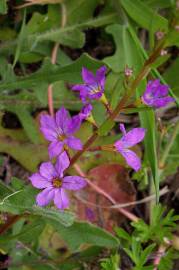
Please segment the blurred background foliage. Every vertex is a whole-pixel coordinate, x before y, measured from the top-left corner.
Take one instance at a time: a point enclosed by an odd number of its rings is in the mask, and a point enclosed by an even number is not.
[[[138,109],[124,113],[115,119],[116,123],[125,122],[127,126],[145,126],[148,130],[145,140],[144,160],[142,170],[133,176],[139,183],[139,191],[144,190],[153,179],[159,189],[159,183],[165,182],[166,178],[177,173],[179,150],[178,120],[179,80],[178,74],[179,66],[178,52],[179,38],[179,2],[172,0],[32,0],[25,1],[19,0],[0,0],[0,138],[1,166],[5,166],[7,174],[7,157],[16,169],[16,173],[10,172],[10,176],[4,177],[5,171],[1,171],[0,208],[2,212],[2,225],[6,213],[14,215],[24,215],[15,224],[12,230],[0,238],[0,250],[3,258],[3,262],[12,265],[6,269],[14,270],[19,269],[25,270],[36,269],[88,269],[85,262],[94,261],[94,257],[104,252],[104,248],[116,249],[119,244],[118,238],[105,230],[89,223],[76,220],[73,214],[69,211],[62,213],[57,211],[53,208],[41,209],[35,206],[34,198],[36,191],[27,184],[27,174],[36,171],[40,163],[48,159],[46,143],[39,131],[39,115],[48,110],[48,102],[47,89],[49,84],[53,84],[53,101],[56,109],[63,105],[70,110],[72,115],[79,111],[82,105],[78,98],[70,89],[72,84],[81,83],[81,70],[83,65],[94,72],[104,63],[108,68],[105,93],[114,109],[126,89],[127,80],[124,71],[127,66],[133,69],[132,80],[139,73],[145,61],[160,41],[160,35],[165,41],[164,48],[166,52],[158,58],[147,78],[160,78],[161,82],[170,84],[170,92],[176,99],[176,103],[154,113],[153,109],[145,110]],[[108,163],[120,163],[123,171],[128,172],[127,166],[119,155],[113,154],[87,152],[79,162],[82,168],[86,172],[101,164]],[[104,108],[98,103],[94,103],[94,117],[98,125],[102,124],[106,117]],[[114,142],[119,132],[116,125],[114,130],[110,132],[104,139],[102,135],[93,146]],[[90,124],[84,123],[77,135],[84,141],[93,133]],[[136,98],[144,91],[147,80],[143,79],[137,88]],[[52,60],[52,54],[55,44],[59,46],[57,53],[55,65]],[[103,266],[113,261],[119,263],[119,259],[113,256]],[[172,137],[172,144],[166,156],[166,148]],[[139,146],[136,150],[140,156],[143,151]],[[99,269],[93,264],[90,269]],[[161,159],[163,167],[159,167]],[[17,176],[9,180],[12,175]],[[18,180],[22,177],[25,181]],[[107,249],[104,256],[108,255]]]

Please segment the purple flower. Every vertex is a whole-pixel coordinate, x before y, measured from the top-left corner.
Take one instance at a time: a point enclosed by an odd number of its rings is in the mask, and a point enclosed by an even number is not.
[[[128,149],[128,148],[133,146],[140,142],[144,139],[145,133],[146,130],[143,128],[135,128],[130,131],[126,133],[126,132],[125,128],[123,124],[120,124],[120,129],[123,134],[122,138],[120,140],[116,141],[114,145],[116,149],[125,159],[128,165],[134,169],[136,171],[140,170],[141,164],[139,157],[132,151]]]
[[[91,104],[87,104],[85,105],[84,105],[79,114],[79,118],[82,120],[84,120],[88,118],[91,114],[91,112],[93,108]]]
[[[169,86],[160,84],[160,80],[156,79],[158,80],[149,81],[147,85],[146,89],[142,97],[142,101],[149,106],[153,107],[158,108],[165,106],[166,106],[167,103],[175,101],[173,97],[168,96]]]
[[[36,201],[39,206],[45,206],[53,200],[57,208],[62,209],[69,207],[69,200],[64,190],[78,190],[86,186],[86,182],[84,178],[77,176],[63,176],[64,170],[67,169],[70,163],[67,153],[64,151],[58,158],[55,166],[50,162],[46,162],[41,164],[40,168],[38,173],[35,173],[29,178],[33,186],[39,189],[44,189],[36,196]]]
[[[51,142],[48,149],[50,158],[52,158],[58,156],[63,150],[67,148],[71,148],[77,150],[81,150],[82,148],[82,144],[80,140],[80,139],[74,137],[73,134],[80,128],[80,124],[79,120],[75,117],[71,118],[67,110],[63,107],[59,110],[58,110],[54,117],[48,116],[50,115],[42,115],[40,121],[41,125],[40,129],[44,135],[44,136],[47,140]]]
[[[84,67],[82,69],[82,76],[84,83],[85,84],[78,84],[73,86],[72,89],[72,90],[81,92],[80,93],[80,97],[81,99],[85,104],[87,98],[88,99],[100,99],[102,96],[104,91],[105,79],[105,75],[107,68],[104,66],[103,66],[99,68],[96,73],[96,77],[94,74]]]

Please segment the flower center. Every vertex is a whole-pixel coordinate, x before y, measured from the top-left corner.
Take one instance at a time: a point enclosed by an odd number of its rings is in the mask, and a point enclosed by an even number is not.
[[[58,178],[54,178],[56,179],[53,179],[52,184],[53,182],[53,187],[58,188],[60,188],[62,185],[62,180]]]
[[[62,134],[58,136],[58,138],[60,141],[64,141],[66,138],[65,134]]]
[[[100,92],[101,90],[99,85],[96,85],[88,87],[90,88],[90,93],[93,94]]]

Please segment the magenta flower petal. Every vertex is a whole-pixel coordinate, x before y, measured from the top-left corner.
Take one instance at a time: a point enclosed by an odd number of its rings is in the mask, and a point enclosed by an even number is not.
[[[52,141],[56,140],[58,136],[57,137],[57,133],[56,133],[52,130],[44,128],[40,128],[40,130],[43,134],[46,140],[51,141]]]
[[[81,120],[80,122],[78,115],[76,115],[72,117],[71,126],[70,127],[71,131],[74,131],[69,133],[71,135],[80,129],[81,124]]]
[[[138,171],[141,167],[141,163],[140,158],[135,154],[136,153],[128,149],[122,149],[124,150],[120,151],[121,154],[125,159],[128,165],[134,169],[136,171]]]
[[[51,143],[48,148],[49,156],[51,160],[52,158],[57,156],[62,152],[64,144],[64,142],[60,141],[55,141],[51,142]]]
[[[159,98],[154,101],[153,102],[153,106],[157,108],[163,107],[167,105],[167,104],[171,102],[175,102],[175,99],[171,97],[167,96],[169,97]]]
[[[41,126],[40,129],[44,136],[47,140],[52,141],[57,138],[56,130],[57,128],[54,120],[51,116],[47,115],[41,115],[40,122]]]
[[[49,180],[50,180],[54,177],[56,177],[57,173],[56,175],[56,171],[54,167],[51,162],[45,162],[41,164],[40,167],[39,171],[40,171],[41,176]]]
[[[54,198],[55,193],[53,188],[47,188],[45,189],[37,195],[36,200],[38,206],[45,206],[49,204]]]
[[[70,161],[68,156],[66,152],[64,151],[63,153],[58,156],[57,161],[55,167],[57,172],[61,179],[62,176],[63,178],[63,174],[64,170],[68,168],[70,164]]]
[[[87,84],[94,84],[96,81],[95,77],[92,72],[90,72],[87,68],[83,67],[82,70],[82,75],[83,81]]]
[[[121,141],[122,144],[123,142],[123,147],[127,148],[130,147],[131,147],[137,144],[143,140],[145,135],[146,130],[144,129],[146,128],[135,128],[130,131],[125,134],[127,135],[124,135],[120,141]]]
[[[86,104],[81,110],[79,114],[79,118],[82,120],[83,120],[89,117],[93,108],[91,104]]]
[[[139,157],[132,151],[128,149],[128,148],[133,146],[142,141],[144,138],[146,130],[143,128],[135,128],[126,133],[125,127],[122,123],[120,126],[120,128],[124,135],[123,134],[122,138],[114,143],[114,146],[117,152],[118,151],[124,157],[129,166],[133,168],[136,171],[140,169],[141,165],[141,163]]]
[[[67,145],[72,149],[77,150],[82,150],[83,146],[80,140],[81,139],[76,138],[72,136],[70,137],[66,140]]]
[[[169,86],[167,85],[161,85],[159,80],[159,84],[157,88],[156,90],[155,88],[154,95],[156,97],[166,97],[164,96],[168,95],[169,90]]]
[[[100,84],[103,89],[105,85],[105,76],[107,69],[105,66],[103,66],[97,70],[96,75],[96,79]]]
[[[47,129],[51,129],[55,131],[56,129],[56,124],[53,118],[52,116],[51,118],[51,116],[47,114],[42,114],[44,115],[41,115],[40,119],[40,123],[42,127]]]
[[[61,189],[56,189],[55,192],[54,203],[56,206],[58,208],[62,210],[69,207],[69,200],[64,190],[65,189],[59,188]]]
[[[57,126],[61,128],[63,131],[64,132],[66,128],[67,124],[68,125],[70,118],[69,112],[63,107],[59,110],[58,110],[55,116]]]
[[[79,115],[76,115],[72,117],[71,120],[71,122],[70,120],[67,128],[66,126],[66,134],[70,135],[74,134],[78,129],[79,131],[80,125],[81,127],[81,122],[78,116]]]
[[[126,130],[124,124],[120,124],[119,127],[120,127],[120,131],[121,131],[123,135],[126,135]]]
[[[47,179],[43,177],[38,173],[33,173],[35,174],[32,174],[29,178],[33,186],[39,189],[43,189],[44,188],[49,187],[51,186],[51,182],[47,180]]]
[[[67,176],[63,178],[63,181],[62,188],[70,190],[78,190],[86,186],[87,184],[87,183],[84,178],[77,176]]]
[[[87,86],[80,84],[79,84],[72,86],[72,88],[71,89],[75,91],[82,91],[87,88],[85,87]]]

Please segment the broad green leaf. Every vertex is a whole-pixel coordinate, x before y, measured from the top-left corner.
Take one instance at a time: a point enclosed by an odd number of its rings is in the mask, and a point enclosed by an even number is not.
[[[26,34],[25,32],[26,16],[26,11],[25,9],[23,19],[20,32],[18,36],[17,45],[15,54],[13,64],[13,66],[14,68],[19,58],[21,50],[22,45],[23,47],[23,42]]]
[[[14,224],[14,228],[20,222],[22,221],[23,222],[21,228],[22,229],[18,232],[14,233],[14,229],[12,235],[9,235],[5,237],[1,237],[0,242],[2,244],[7,242],[5,241],[13,241],[11,240],[21,241],[24,243],[28,243],[32,244],[34,242],[38,242],[38,238],[39,236],[42,232],[45,226],[45,222],[41,219],[37,218],[35,218],[28,224],[23,225],[25,220],[19,220],[18,222]]]
[[[153,8],[158,8],[162,9],[163,8],[167,8],[172,6],[172,2],[174,1],[171,0],[143,0],[143,2],[147,4],[149,6]]]
[[[163,76],[165,80],[173,90],[175,94],[179,97],[179,78],[178,74],[179,66],[179,58],[177,58],[169,67],[165,72]]]
[[[17,34],[15,30],[10,28],[11,27],[1,27],[0,32],[0,40],[2,41],[6,41],[11,40],[15,38],[16,38]]]
[[[17,77],[9,82],[2,82],[0,85],[0,90],[8,89],[9,90],[26,88],[33,88],[42,83],[49,83],[47,84],[53,83],[60,80],[67,81],[71,83],[77,83],[81,82],[81,71],[83,66],[84,66],[93,71],[94,71],[101,66],[101,62],[96,60],[92,58],[86,54],[83,54],[79,59],[70,64],[63,67],[58,67],[60,66],[52,65],[48,60],[46,63],[40,70],[28,76],[21,77]]]
[[[46,223],[51,222],[56,222],[57,225],[61,224],[64,226],[69,226],[73,223],[74,219],[74,215],[72,213],[64,211],[63,212],[55,209],[46,208],[42,208],[35,205],[35,196],[37,195],[38,191],[39,190],[35,190],[32,186],[27,186],[22,189],[18,191],[13,192],[12,190],[0,181],[0,210],[3,212],[7,212],[7,211],[13,214],[22,214],[27,213],[33,216],[38,216],[44,219]]]
[[[30,50],[33,51],[37,45],[39,43],[45,40],[56,41],[56,40],[60,41],[60,37],[61,39],[62,44],[64,36],[67,41],[67,33],[73,33],[73,31],[78,31],[86,29],[90,27],[98,27],[106,25],[112,23],[116,21],[117,15],[115,12],[107,14],[97,16],[99,17],[92,18],[84,22],[75,24],[61,28],[53,28],[49,30],[43,32],[35,33],[28,35],[23,44],[25,46],[21,49],[28,51],[26,50]],[[7,53],[14,54],[17,43],[17,40],[12,41],[3,43],[0,47],[0,53],[2,54]]]
[[[84,0],[76,1],[72,0],[68,0],[67,2],[66,0],[66,10],[67,14],[66,15],[68,19],[67,22],[68,25],[72,25],[74,24],[83,22],[92,17],[93,17],[94,11],[99,2],[98,0],[92,0],[88,1]]]
[[[38,87],[33,87],[33,92],[25,91],[22,90],[21,92],[16,94],[10,95],[4,94],[0,94],[0,108],[1,110],[8,111],[16,113],[17,107],[21,110],[28,110],[29,113],[34,111],[37,109],[44,109],[44,107],[46,107],[48,102],[47,97],[47,90],[48,86],[46,83],[42,83],[39,85],[36,86]],[[64,106],[68,109],[72,110],[79,110],[81,107],[81,102],[77,96],[75,96],[73,91],[71,91],[66,87],[64,82],[63,81],[59,81],[53,84],[53,92],[54,108],[58,108],[63,105]]]
[[[113,120],[109,119],[105,120],[107,121],[103,121],[105,122],[99,127],[98,132],[99,136],[106,136],[110,130],[114,127],[115,123]]]
[[[0,5],[0,14],[6,14],[7,12],[7,0],[1,0]]]
[[[127,28],[123,26],[118,24],[113,24],[115,25],[110,25],[106,27],[106,31],[107,33],[112,35],[114,39],[114,41],[116,45],[116,50],[114,54],[114,55],[107,57],[103,60],[114,72],[119,72],[124,70],[125,64],[125,56],[124,52],[125,48],[125,44],[123,42],[123,35],[125,35],[126,29]]]
[[[34,144],[38,144],[40,141],[39,137],[39,133],[37,125],[34,120],[33,118],[28,111],[28,110],[21,108],[14,108],[13,113],[14,111],[17,115],[28,137]]]
[[[88,244],[98,246],[106,247],[110,248],[114,248],[118,247],[119,243],[118,244],[118,239],[112,235],[108,232],[92,224],[85,222],[74,222],[73,225],[67,228],[58,224],[57,222],[50,222],[51,224],[54,228],[67,243],[70,248],[74,251],[78,249],[81,245]]]
[[[156,133],[155,116],[154,111],[145,111],[140,113],[140,118],[142,126],[142,127],[146,128],[146,133],[144,141],[145,149],[145,159],[149,162],[151,169],[155,187],[157,198],[158,201],[159,197],[159,185],[160,185],[159,181],[158,168],[157,155],[156,148],[157,150],[156,137]]]
[[[179,47],[179,33],[177,29],[176,31],[175,27],[173,30],[172,28],[168,34],[166,41],[166,47],[171,46],[175,46]]]
[[[37,37],[34,44],[33,44],[32,48],[36,46],[39,42],[42,42],[48,40],[61,43],[61,44],[72,47],[73,48],[80,48],[84,45],[85,39],[85,35],[77,28],[70,28],[69,30],[65,31],[63,29],[60,31],[54,31],[54,33],[52,29],[49,33],[40,37]]]
[[[140,26],[149,30],[152,28],[153,32],[155,32],[159,30],[167,31],[168,29],[168,20],[158,14],[145,3],[139,0],[135,0],[135,2],[132,0],[122,0],[120,1],[123,7],[130,17]]]
[[[114,24],[112,25],[111,25],[106,28],[106,32],[112,35],[116,46],[116,50],[114,55],[109,57],[106,57],[103,61],[110,66],[113,71],[115,72],[119,72],[124,71],[124,69],[127,65],[132,68],[133,68],[134,72],[135,75],[137,70],[138,72],[139,66],[138,61],[138,57],[141,58],[141,56],[139,48],[134,45],[136,44],[133,44],[133,40],[131,34],[129,30],[129,26],[122,25],[118,24]],[[133,50],[135,50],[137,54],[133,54]]]
[[[9,130],[7,131],[8,136],[4,136],[1,133],[0,144],[0,151],[1,153],[5,153],[9,155],[15,159],[18,162],[26,169],[29,171],[35,171],[40,163],[43,161],[47,161],[48,157],[47,146],[42,144],[38,145],[33,144],[28,142],[27,137],[25,142],[24,140],[24,134],[17,132]],[[15,135],[18,139],[12,139]],[[10,135],[11,135],[11,137],[7,137]]]
[[[114,73],[116,72],[110,72],[108,76],[107,77],[105,85],[105,94],[108,99],[110,102],[111,107],[114,109],[117,105],[123,94],[125,90],[124,89],[123,81],[124,79],[124,74]],[[107,58],[105,58],[104,61],[106,64],[105,60],[107,60]]]

